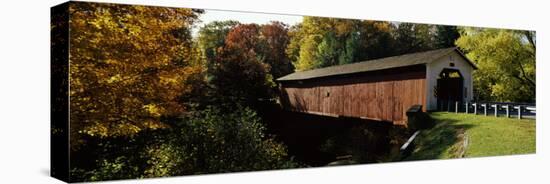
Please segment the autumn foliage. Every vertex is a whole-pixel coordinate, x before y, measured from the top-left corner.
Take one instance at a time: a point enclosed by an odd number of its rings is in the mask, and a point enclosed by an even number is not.
[[[229,97],[238,102],[243,102],[249,104],[260,99],[269,99],[274,98],[275,83],[274,79],[290,73],[294,70],[291,63],[285,52],[289,40],[287,26],[279,22],[273,22],[270,24],[263,25],[251,24],[240,24],[231,29],[225,38],[224,45],[218,48],[215,60],[214,78],[212,83],[215,85],[220,96]]]
[[[52,78],[63,78],[68,71],[69,99],[70,173],[73,181],[91,181],[256,170],[301,167],[287,152],[286,147],[265,131],[268,123],[276,124],[284,118],[273,120],[262,116],[262,107],[277,108],[277,79],[296,71],[302,71],[457,45],[479,66],[474,82],[475,88],[488,89],[475,94],[480,100],[535,101],[536,77],[535,63],[536,37],[534,32],[475,28],[460,28],[449,26],[313,17],[304,17],[302,22],[292,26],[276,21],[263,24],[244,24],[234,20],[209,22],[199,28],[200,16],[204,10],[99,3],[69,2],[68,11],[55,15],[52,11],[52,52],[63,57],[52,56]],[[64,117],[67,105],[57,106],[68,95],[52,95],[52,113]],[[51,89],[56,94],[65,94],[67,83],[60,82]],[[64,139],[63,127],[52,127],[52,136]],[[68,65],[62,65],[68,59]]]
[[[197,19],[197,12],[190,9],[181,9],[139,6],[130,6],[111,4],[80,3],[70,5],[70,96],[72,131],[71,135],[84,134],[103,137],[116,136],[129,136],[146,129],[156,129],[166,126],[159,120],[164,116],[176,116],[185,111],[185,107],[178,103],[180,96],[191,92],[193,87],[188,81],[201,73],[203,69],[196,59],[192,58],[193,48],[191,48],[189,28]]]
[[[279,143],[264,133],[264,124],[253,109],[233,103],[232,99],[246,99],[242,102],[259,98],[271,98],[269,91],[273,85],[269,64],[265,63],[264,54],[270,50],[284,50],[286,32],[269,31],[269,43],[280,44],[269,46],[261,34],[264,29],[257,25],[240,25],[234,29],[218,43],[206,43],[213,39],[203,37],[203,41],[194,40],[191,31],[203,10],[78,2],[70,2],[68,10],[69,16],[69,68],[70,166],[71,181],[92,181],[166,176],[295,167],[288,157],[285,145]],[[58,19],[52,19],[52,30],[61,28]],[[224,104],[219,104],[213,99],[226,98],[231,99]],[[208,72],[216,72],[216,78],[212,82],[208,78]],[[281,54],[268,56],[273,63],[275,57],[285,57]],[[56,44],[52,44],[53,49],[61,48]],[[279,28],[284,31],[285,27],[281,24]],[[54,35],[62,41],[63,37]]]

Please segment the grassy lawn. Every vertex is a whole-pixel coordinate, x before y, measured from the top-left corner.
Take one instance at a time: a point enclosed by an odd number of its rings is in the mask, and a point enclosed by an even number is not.
[[[436,120],[436,124],[433,128],[423,131],[415,141],[416,147],[412,154],[405,160],[440,159],[466,157],[474,157],[536,153],[536,130],[535,120],[521,120],[509,118],[467,114],[459,114],[443,112],[434,112],[429,115]]]

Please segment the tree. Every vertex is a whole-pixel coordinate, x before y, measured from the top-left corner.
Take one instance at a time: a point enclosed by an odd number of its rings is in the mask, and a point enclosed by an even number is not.
[[[232,105],[230,110],[218,105],[209,106],[201,110],[193,110],[178,119],[170,123],[172,128],[147,132],[147,136],[140,136],[135,139],[111,142],[101,139],[100,143],[93,145],[99,147],[93,150],[99,158],[94,161],[96,166],[91,168],[77,168],[72,170],[70,178],[74,181],[94,181],[173,176],[212,173],[216,173],[291,168],[299,167],[287,153],[286,147],[264,132],[267,130],[256,112],[248,108]]]
[[[300,23],[290,27],[288,31],[289,42],[285,51],[286,54],[288,58],[289,58],[295,69],[299,69],[298,65],[297,67],[298,60],[300,57],[300,53],[301,49],[300,49],[305,39],[304,36],[305,36],[302,30],[302,23]]]
[[[359,40],[360,34],[357,32],[352,32],[346,39],[341,49],[342,49],[338,59],[338,65],[347,64],[360,60],[360,59],[356,57],[358,56],[357,52],[359,47]]]
[[[323,66],[322,61],[319,61],[319,49],[318,47],[323,40],[325,35],[327,35],[327,32],[331,31],[333,27],[330,23],[330,19],[328,18],[313,17],[305,16],[303,19],[302,23],[294,28],[290,34],[291,38],[289,48],[287,52],[292,59],[293,64],[298,71],[302,71],[317,68]],[[323,47],[327,48],[327,43]]]
[[[193,91],[192,79],[199,79],[203,69],[200,58],[192,57],[193,50],[191,40],[190,28],[197,21],[200,11],[182,8],[172,8],[75,2],[69,7],[70,21],[70,100],[71,144],[78,144],[83,142],[77,138],[82,135],[105,137],[132,136],[144,130],[163,128],[167,125],[160,120],[164,117],[177,116],[187,109],[179,101],[182,96]]]
[[[184,174],[217,173],[224,172],[253,171],[271,169],[294,168],[299,166],[288,158],[285,146],[277,142],[272,138],[265,134],[265,128],[260,119],[254,111],[248,108],[237,106],[232,108],[229,112],[216,107],[209,107],[202,111],[198,111],[186,116],[178,126],[180,131],[176,132],[173,138],[178,141],[175,144],[183,155],[178,158],[182,158],[179,167],[173,167],[179,175]],[[152,164],[151,167],[158,167],[157,164]],[[170,163],[169,161],[164,164]]]
[[[455,26],[438,25],[436,26],[435,43],[435,47],[438,48],[443,48],[454,47],[455,45],[455,41],[458,39],[460,35],[457,27]]]
[[[196,22],[201,11],[182,8],[169,8],[74,2],[70,4],[69,12],[71,16],[69,40],[71,45],[68,55],[70,59],[69,75],[70,79],[71,165],[71,180],[91,180],[120,179],[267,169],[295,167],[294,163],[288,162],[285,147],[263,133],[264,128],[254,111],[228,101],[229,107],[198,106],[203,103],[195,98],[214,92],[219,96],[238,99],[237,103],[248,102],[267,97],[273,86],[269,65],[278,66],[289,63],[284,54],[288,40],[286,25],[273,23],[264,27],[253,24],[237,25],[226,31],[208,27],[203,29],[201,39],[197,42],[191,38],[191,29]],[[215,75],[216,92],[206,85],[205,73],[208,61],[218,62],[212,67]],[[281,66],[275,71],[282,75],[289,72]],[[221,29],[232,26],[233,22],[222,23]]]
[[[294,68],[285,52],[289,41],[287,25],[279,22],[272,22],[269,24],[262,25],[252,24],[240,24],[236,26],[227,34],[224,46],[218,49],[217,65],[214,78],[213,83],[218,89],[217,91],[223,96],[235,98],[239,99],[247,103],[251,103],[259,99],[273,98],[273,91],[275,87],[274,79],[293,72]]]
[[[316,68],[349,63],[356,61],[356,50],[358,42],[358,38],[359,34],[357,30],[359,21],[354,20],[314,17],[304,17],[304,21],[291,32],[291,40],[287,54],[293,59],[293,63],[297,70],[307,70]]]
[[[237,21],[229,20],[227,21],[214,21],[203,26],[198,32],[198,44],[204,53],[206,57],[207,63],[207,67],[210,72],[213,68],[215,63],[215,59],[217,55],[218,48],[225,46],[225,38],[232,28],[236,26],[240,23]]]
[[[338,61],[340,52],[339,50],[340,45],[337,40],[336,36],[334,32],[327,32],[323,37],[321,42],[318,44],[317,48],[317,52],[315,53],[315,57],[314,61],[320,63],[315,66],[322,67],[332,66],[340,63]]]
[[[479,69],[474,74],[474,82],[475,94],[479,100],[522,102],[534,102],[536,89],[536,56],[536,37],[534,32],[530,31],[480,28],[467,28],[460,28],[460,38],[455,42],[459,47],[466,52],[467,57],[476,63]]]
[[[391,56],[396,53],[394,47],[394,41],[392,35],[393,31],[395,31],[395,27],[392,23],[384,21],[367,21],[361,21],[358,31],[359,31],[357,50],[356,55],[358,61],[363,61],[367,60],[374,59]]]
[[[404,54],[424,51],[433,49],[434,47],[433,42],[434,38],[433,33],[433,26],[425,24],[405,23],[399,23],[394,33],[394,37],[395,41],[394,48],[396,51],[395,55],[399,55]]]
[[[271,22],[270,24],[266,24],[261,26],[260,31],[260,38],[262,42],[262,53],[264,60],[262,61],[270,66],[270,73],[275,79],[283,76],[293,72],[294,68],[288,57],[285,52],[290,39],[288,35],[288,26],[280,22]]]
[[[317,59],[319,41],[322,38],[318,35],[307,35],[303,41],[303,42],[299,48],[299,52],[297,60],[293,63],[297,71],[304,71],[313,69],[321,67],[320,63]]]
[[[259,31],[260,26],[256,24],[240,24],[230,31],[227,36],[224,47],[218,49],[218,55],[216,59],[217,65],[212,82],[216,87],[217,94],[222,98],[230,98],[231,101],[239,103],[251,104],[262,98],[271,98],[271,89],[274,85],[269,71],[270,69],[268,64],[263,63],[263,58],[261,54],[261,43]]]

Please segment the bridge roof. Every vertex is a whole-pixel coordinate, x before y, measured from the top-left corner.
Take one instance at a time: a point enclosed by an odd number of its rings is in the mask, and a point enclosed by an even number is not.
[[[401,67],[430,63],[452,52],[457,52],[461,56],[475,69],[478,69],[470,60],[465,57],[463,53],[459,51],[455,46],[450,48],[447,48],[427,51],[395,56],[365,61],[342,65],[333,66],[311,70],[292,73],[277,79],[277,81],[281,81],[302,80],[315,78],[332,76],[349,74],[372,71]]]

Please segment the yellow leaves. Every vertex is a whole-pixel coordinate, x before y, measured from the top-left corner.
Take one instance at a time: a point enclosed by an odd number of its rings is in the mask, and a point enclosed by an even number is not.
[[[103,124],[99,123],[95,123],[95,125],[93,126],[89,126],[84,129],[79,131],[79,133],[84,134],[86,134],[92,136],[97,136],[104,137],[108,136],[108,128]]]
[[[114,59],[107,59],[103,61],[107,64],[108,64],[112,65],[120,63],[116,60]]]
[[[160,117],[164,111],[164,109],[154,104],[146,104],[148,105],[144,105],[143,108],[146,112],[148,112],[151,116],[156,117]]]
[[[375,23],[374,21],[374,27],[384,32],[389,32],[390,30],[390,26],[391,24],[387,22],[380,22],[376,21]]]
[[[138,36],[142,31],[140,27],[136,26],[129,26],[127,29],[129,37],[130,36]]]
[[[112,83],[117,82],[121,80],[120,74],[117,74],[117,75],[110,77],[107,81],[107,83]]]
[[[159,76],[160,80],[160,83],[163,85],[176,85],[180,84],[180,77],[173,75],[169,76]]]
[[[276,87],[276,82],[275,84],[274,79],[272,75],[271,74],[267,74],[266,76],[265,85],[270,87],[272,88]]]
[[[71,3],[70,9],[71,13],[69,39],[70,70],[71,124],[74,132],[96,136],[131,136],[145,129],[155,129],[167,127],[159,120],[161,116],[175,116],[180,114],[186,109],[175,101],[193,89],[193,85],[187,83],[188,78],[203,70],[196,70],[188,65],[175,64],[174,60],[179,59],[190,61],[193,53],[183,51],[189,50],[192,46],[188,44],[190,40],[174,37],[173,30],[179,29],[185,30],[197,16],[188,8],[178,12],[169,8],[120,5],[116,4],[94,4],[82,2]]]
[[[96,29],[102,29],[101,22],[97,21],[91,21],[93,22],[88,22],[89,24],[94,26]]]
[[[150,129],[154,129],[152,130],[158,129],[167,128],[169,127],[165,124],[159,121],[147,120],[143,122],[144,125]]]
[[[119,125],[118,130],[123,132],[121,133],[119,134],[121,135],[133,135],[137,133],[143,129],[133,124],[128,123],[124,123],[122,124],[117,124]]]
[[[115,137],[120,136],[133,135],[141,131],[143,129],[138,126],[131,123],[122,121],[123,122],[112,123],[106,124],[103,122],[97,122],[90,126],[88,126],[78,132],[78,133],[96,137]],[[154,129],[159,128],[164,128],[164,125],[158,123],[146,122],[146,124],[153,125]]]

